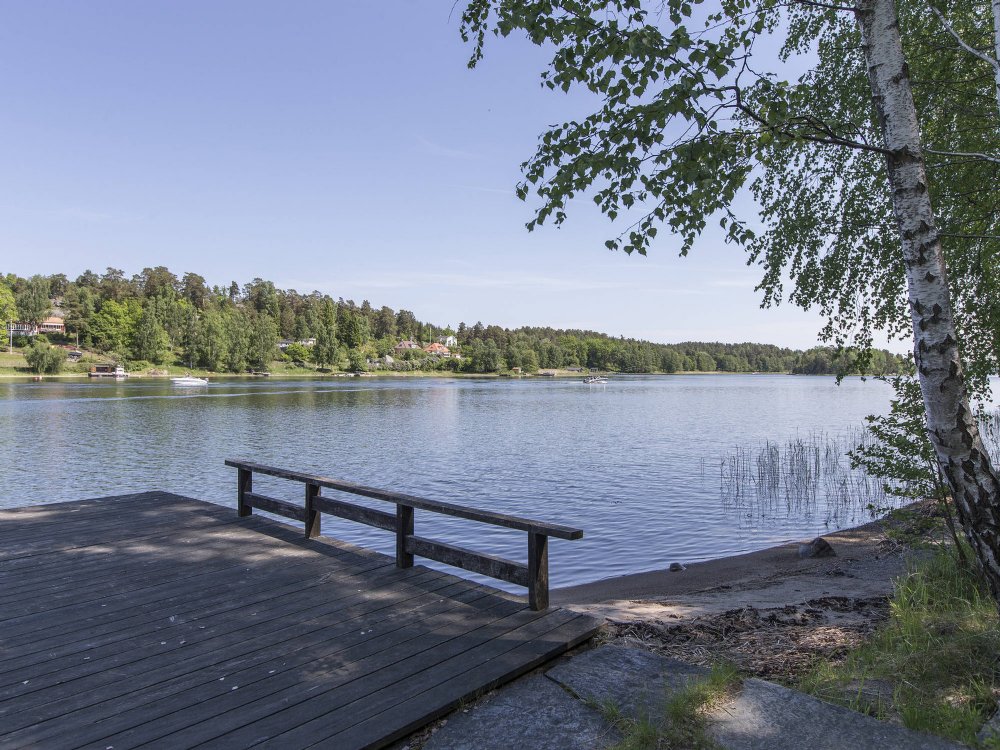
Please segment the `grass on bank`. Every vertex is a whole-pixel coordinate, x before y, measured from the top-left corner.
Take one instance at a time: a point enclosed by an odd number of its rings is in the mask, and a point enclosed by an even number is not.
[[[976,746],[976,735],[981,726],[995,711],[1000,693],[1000,622],[996,604],[982,580],[959,564],[953,546],[937,546],[930,557],[915,565],[897,583],[897,591],[891,603],[890,618],[867,643],[850,653],[840,663],[821,663],[797,687],[820,698],[853,708],[862,708],[860,695],[865,681],[884,680],[893,686],[891,704],[878,707],[879,718],[900,720],[909,729],[931,733]],[[1000,741],[985,746],[1000,749]]]
[[[8,352],[7,348],[5,345],[0,353],[0,371],[9,372],[13,373],[22,368],[27,370],[27,364],[23,355],[21,352]]]
[[[714,667],[704,678],[692,680],[686,687],[671,694],[664,704],[662,716],[638,720],[625,716],[615,705],[602,706],[602,714],[621,733],[622,739],[610,750],[714,750],[717,746],[708,735],[705,714],[707,710],[721,702],[740,682],[738,672],[730,665],[721,664]]]

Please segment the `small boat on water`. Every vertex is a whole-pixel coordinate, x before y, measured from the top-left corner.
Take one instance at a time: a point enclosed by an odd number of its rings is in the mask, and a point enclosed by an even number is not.
[[[188,375],[188,376],[172,378],[171,381],[174,386],[198,386],[207,385],[209,381],[206,379]]]
[[[603,376],[590,376],[586,378],[582,381],[586,384],[605,384],[609,382],[608,378]]]
[[[88,377],[111,377],[117,379],[123,379],[129,377],[123,366],[119,365],[105,364],[100,364],[92,367],[88,373]]]

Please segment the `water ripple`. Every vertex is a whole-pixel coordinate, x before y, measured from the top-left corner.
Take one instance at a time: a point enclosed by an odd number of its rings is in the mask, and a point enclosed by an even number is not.
[[[606,387],[590,388],[572,379],[373,379],[367,382],[214,380],[204,392],[180,393],[168,383],[138,380],[122,383],[5,383],[0,386],[0,460],[6,468],[0,503],[4,507],[155,489],[167,490],[232,506],[236,473],[222,465],[225,458],[235,456],[465,504],[579,526],[587,532],[583,541],[550,544],[552,583],[562,585],[742,552],[827,530],[822,511],[771,519],[751,527],[720,499],[718,466],[728,451],[762,440],[783,440],[807,430],[845,431],[860,425],[866,415],[886,410],[890,390],[881,383],[848,378],[839,388],[830,377],[720,376],[615,377]],[[524,535],[417,512],[418,532],[524,560],[526,553]],[[330,518],[323,521],[327,532],[391,552],[393,539],[387,534]],[[300,502],[301,486],[262,479],[261,489]]]

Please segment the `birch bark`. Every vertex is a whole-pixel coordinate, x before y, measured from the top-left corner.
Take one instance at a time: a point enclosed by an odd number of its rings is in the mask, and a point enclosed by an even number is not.
[[[994,73],[996,88],[998,107],[1000,110],[1000,0],[992,0],[992,10],[994,30],[994,57],[997,63],[994,69]]]
[[[873,99],[883,136],[894,211],[902,245],[914,339],[914,352],[930,438],[943,472],[949,483],[963,527],[994,597],[1000,602],[1000,482],[985,450],[970,406],[961,368],[943,254],[930,199],[917,115],[901,41],[895,0],[861,0],[857,16]]]

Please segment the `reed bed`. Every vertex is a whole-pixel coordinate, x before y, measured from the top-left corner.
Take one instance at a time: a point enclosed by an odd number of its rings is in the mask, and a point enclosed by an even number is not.
[[[905,503],[905,499],[887,491],[886,479],[869,475],[863,468],[853,466],[847,452],[872,443],[875,439],[867,427],[859,426],[840,433],[813,431],[783,441],[770,441],[738,447],[721,458],[719,465],[720,491],[724,505],[738,513],[744,525],[754,526],[785,518],[821,518],[826,525],[841,526],[865,522]],[[1000,408],[981,415],[980,423],[983,440],[995,464],[1000,466]]]
[[[825,524],[838,526],[869,519],[873,508],[896,507],[900,502],[886,493],[883,480],[870,476],[862,469],[852,467],[847,453],[872,437],[866,429],[860,427],[840,434],[815,431],[780,442],[770,440],[754,445],[738,447],[721,459],[720,466],[720,489],[724,504],[738,512],[742,520],[752,525],[779,518],[798,517],[812,518],[821,515]]]

